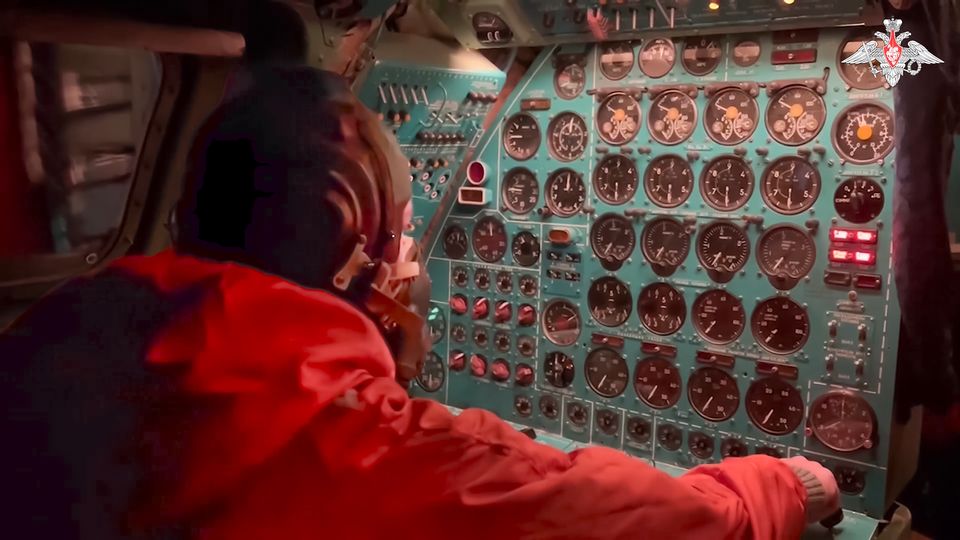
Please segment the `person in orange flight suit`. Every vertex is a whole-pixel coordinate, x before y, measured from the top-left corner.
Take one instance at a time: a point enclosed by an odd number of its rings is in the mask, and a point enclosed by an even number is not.
[[[798,539],[807,524],[834,514],[840,505],[833,474],[814,461],[755,455],[697,467],[676,479],[617,450],[597,447],[566,453],[534,441],[488,412],[470,409],[456,416],[436,401],[409,398],[404,384],[415,375],[426,349],[423,320],[427,282],[414,247],[402,235],[410,191],[407,166],[398,145],[338,76],[306,67],[274,67],[252,70],[198,135],[186,188],[178,209],[174,248],[154,256],[127,256],[100,273],[72,280],[33,307],[0,338],[0,356],[6,363],[0,394],[9,412],[4,422],[4,528],[10,538],[57,538],[342,539],[557,538],[584,539]]]

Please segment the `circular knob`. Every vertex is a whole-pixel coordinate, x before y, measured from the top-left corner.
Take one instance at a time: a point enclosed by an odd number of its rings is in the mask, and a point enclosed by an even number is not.
[[[451,309],[454,313],[458,315],[462,315],[466,314],[468,307],[467,299],[462,295],[458,294],[451,297],[450,304]]]
[[[412,169],[413,168],[418,168],[422,165],[422,161],[416,158],[411,158],[409,162]]]
[[[532,404],[529,399],[523,396],[517,396],[515,399],[515,407],[518,413],[522,416],[529,416],[532,411]]]
[[[400,122],[403,117],[402,113],[400,112],[396,112],[391,114],[390,118],[391,118],[393,122],[398,123]]]
[[[507,322],[511,319],[512,315],[512,307],[509,302],[501,300],[497,302],[495,309],[494,318],[496,323],[503,323]]]
[[[476,92],[472,91],[467,94],[467,99],[470,101],[477,101],[480,99],[480,95]]]
[[[486,374],[487,368],[487,362],[485,358],[481,355],[477,354],[472,354],[470,358],[470,368],[471,374],[477,377],[482,377]]]
[[[497,282],[498,280],[498,287],[501,292],[510,292],[512,289],[512,276],[506,272],[502,272],[498,274]]]
[[[475,283],[478,288],[485,290],[489,287],[490,278],[488,274],[484,272],[482,273],[477,273],[475,277]]]
[[[438,161],[438,166],[441,167],[445,167],[448,165],[448,161],[447,160],[443,158],[439,158]],[[450,137],[450,135],[447,136]]]
[[[532,367],[526,364],[519,364],[516,369],[515,378],[516,384],[520,386],[528,386],[534,382],[534,371]]]
[[[497,381],[502,382],[507,381],[510,377],[510,366],[504,359],[498,359],[493,364],[491,371],[492,378]]]
[[[524,304],[520,306],[518,313],[518,323],[520,326],[527,327],[532,326],[536,321],[536,310],[532,305]]]
[[[504,333],[498,333],[495,338],[495,343],[498,350],[505,352],[509,351],[510,347],[510,338],[508,334]]]
[[[489,313],[489,300],[485,298],[478,298],[474,301],[473,308],[473,319],[477,320],[481,319],[485,319]]]
[[[465,368],[466,362],[466,355],[463,351],[455,350],[450,353],[448,360],[449,369],[453,371],[461,371]]]

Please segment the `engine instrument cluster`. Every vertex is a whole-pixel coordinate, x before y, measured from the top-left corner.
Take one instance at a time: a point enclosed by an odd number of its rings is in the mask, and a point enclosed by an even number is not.
[[[838,63],[860,38],[845,29],[685,37],[656,36],[591,45],[574,43],[546,47],[510,96],[493,128],[481,140],[474,160],[488,173],[482,182],[469,176],[455,185],[476,197],[461,195],[447,213],[434,219],[439,231],[429,249],[428,268],[433,281],[432,352],[412,391],[458,407],[483,407],[517,423],[549,431],[581,443],[610,446],[653,462],[685,467],[753,453],[817,458],[844,480],[844,507],[877,516],[884,512],[899,312],[890,274],[890,203],[894,122],[891,93],[872,74]]]

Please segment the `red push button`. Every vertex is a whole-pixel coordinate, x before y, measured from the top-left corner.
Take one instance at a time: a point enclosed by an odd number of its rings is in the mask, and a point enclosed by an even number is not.
[[[487,368],[487,363],[486,359],[482,355],[476,354],[472,354],[470,360],[470,368],[471,374],[477,377],[482,377],[486,374]]]

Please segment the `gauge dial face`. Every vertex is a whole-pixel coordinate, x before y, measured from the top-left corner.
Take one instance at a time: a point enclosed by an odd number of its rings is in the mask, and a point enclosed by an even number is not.
[[[538,286],[536,277],[528,275],[522,275],[519,279],[518,285],[522,295],[530,297],[536,294]]]
[[[560,404],[557,398],[549,394],[545,394],[540,397],[538,405],[539,408],[544,417],[551,419],[555,419],[559,416]]]
[[[557,95],[563,99],[572,99],[576,97],[581,93],[585,86],[585,72],[583,67],[576,63],[570,63],[555,72],[554,85]]]
[[[477,221],[472,236],[472,240],[475,254],[482,260],[489,263],[497,262],[503,258],[507,248],[507,237],[504,225],[499,219],[491,216],[486,216]]]
[[[646,43],[641,49],[639,55],[639,66],[645,75],[651,78],[660,78],[668,74],[675,64],[676,56],[676,51],[673,42],[666,38],[654,38]]]
[[[620,267],[625,260],[631,256],[636,242],[635,233],[632,222],[628,219],[618,214],[605,214],[596,220],[591,228],[590,234],[591,248],[607,269],[615,269]]]
[[[767,377],[753,382],[746,393],[746,405],[748,416],[757,427],[766,432],[775,435],[785,435],[791,433],[801,424],[803,418],[804,406],[800,392],[793,386],[779,377]]]
[[[884,195],[882,187],[876,181],[862,177],[856,177],[844,181],[837,187],[834,197],[834,203],[836,211],[841,218],[852,223],[861,224],[871,221],[880,214],[884,206]]]
[[[874,60],[867,64],[846,64],[842,62],[858,51],[866,41],[877,41],[874,37],[864,34],[855,36],[845,41],[841,47],[838,64],[840,76],[850,87],[863,90],[874,90],[884,86],[885,80],[880,70],[881,66],[879,62]]]
[[[655,158],[648,166],[644,174],[644,190],[653,203],[661,207],[668,208],[676,207],[687,201],[692,191],[693,183],[693,172],[687,161],[679,156],[668,154]]]
[[[634,161],[620,154],[612,154],[603,158],[594,170],[593,183],[595,193],[599,199],[611,205],[618,205],[623,204],[634,198],[639,182],[638,173]]]
[[[636,135],[640,127],[641,113],[640,105],[633,97],[621,92],[615,92],[606,97],[601,103],[596,118],[599,134],[602,140],[612,145],[622,145],[632,140]]]
[[[417,384],[424,390],[428,392],[436,392],[441,388],[445,379],[445,369],[443,361],[440,356],[433,352],[429,352],[426,357],[421,372],[417,375],[416,380]]]
[[[837,466],[834,470],[834,475],[836,479],[839,490],[843,493],[851,495],[855,495],[861,493],[865,488],[866,480],[864,472],[853,467],[841,466]]]
[[[861,164],[878,162],[890,153],[894,146],[894,120],[891,111],[882,105],[873,103],[860,103],[847,108],[838,116],[833,135],[834,146],[842,158],[850,163]]]
[[[618,42],[603,45],[600,49],[600,68],[603,75],[610,80],[618,80],[622,79],[628,75],[632,67],[634,59],[634,54],[632,46],[629,42]]]
[[[707,341],[717,344],[725,344],[733,342],[741,336],[746,325],[746,315],[741,301],[727,291],[719,289],[715,289],[703,293],[695,300],[692,310],[694,326],[699,334]]]
[[[588,140],[587,125],[581,116],[572,112],[564,112],[553,118],[548,127],[548,144],[551,155],[559,161],[566,162],[575,160],[583,155]]]
[[[761,48],[758,42],[752,39],[748,39],[739,42],[734,46],[732,58],[735,64],[740,67],[749,67],[753,65],[759,60],[761,52]]]
[[[665,449],[671,451],[678,451],[682,445],[682,441],[683,435],[681,430],[675,426],[668,424],[660,424],[657,429],[657,439],[660,446]]]
[[[688,434],[688,447],[690,450],[691,454],[700,459],[710,459],[713,455],[715,448],[715,443],[712,437],[702,432],[695,431]]]
[[[659,335],[669,335],[678,331],[685,321],[686,313],[686,304],[681,292],[666,283],[654,283],[644,288],[641,292],[638,299],[638,310],[642,324],[650,331]]]
[[[757,249],[757,257],[760,268],[765,274],[771,277],[790,278],[796,280],[808,275],[813,268],[816,257],[816,247],[810,235],[805,231],[793,225],[781,224],[768,229],[759,239]]]
[[[468,282],[469,276],[466,268],[458,266],[453,268],[452,275],[452,279],[454,284],[460,287],[466,286]]]
[[[564,353],[556,352],[547,353],[544,364],[544,376],[548,383],[557,388],[566,388],[573,382],[575,375],[575,366],[572,358]]]
[[[620,415],[612,410],[606,409],[598,409],[596,416],[596,425],[602,432],[608,435],[617,435],[620,427]]]
[[[581,324],[577,307],[567,300],[553,300],[544,308],[542,324],[545,337],[554,344],[561,346],[568,346],[574,344],[579,337]]]
[[[530,231],[520,231],[514,238],[512,242],[512,252],[514,260],[518,265],[526,267],[535,265],[539,261],[541,250],[539,239]]]
[[[739,144],[749,139],[758,124],[759,110],[756,100],[739,88],[731,88],[722,91],[712,97],[708,103],[704,116],[704,126],[709,137],[714,141],[723,145],[734,145]]]
[[[512,291],[513,285],[512,276],[510,272],[506,271],[502,271],[497,273],[497,288],[500,292],[504,293],[508,293]]]
[[[713,422],[718,422],[730,419],[735,413],[740,403],[740,395],[735,379],[725,371],[712,367],[705,367],[697,370],[690,377],[688,381],[688,398],[694,410],[704,418]]]
[[[455,324],[451,326],[450,333],[451,337],[455,342],[462,343],[466,341],[466,328],[461,324]]]
[[[794,156],[786,156],[777,159],[767,167],[763,175],[761,194],[765,203],[780,214],[791,215],[800,213],[810,208],[816,201],[820,193],[821,179],[818,170],[809,162],[802,158]]]
[[[472,24],[477,40],[482,44],[488,45],[509,43],[513,37],[513,33],[509,26],[498,15],[488,12],[479,12],[474,15],[472,19]]]
[[[697,243],[697,255],[700,262],[706,269],[718,272],[734,273],[742,269],[747,261],[750,249],[749,240],[742,228],[730,222],[724,221],[719,221],[707,225],[700,233]]]
[[[661,267],[675,269],[686,259],[690,248],[690,236],[679,221],[669,218],[659,218],[648,223],[645,227],[642,234],[642,252],[646,260],[655,267]]]
[[[698,38],[694,37],[688,38],[684,45],[682,56],[682,64],[685,70],[692,75],[699,76],[704,76],[714,71],[718,66],[722,58],[722,50],[719,44],[721,40],[714,36],[703,36]]]
[[[446,322],[443,310],[438,305],[431,305],[427,313],[427,322],[432,343],[438,343],[446,334]]]
[[[539,200],[539,185],[533,173],[525,168],[514,168],[507,172],[502,182],[502,202],[508,210],[516,214],[526,214],[535,208]]]
[[[809,319],[806,309],[789,298],[783,297],[774,297],[763,301],[754,309],[751,319],[751,326],[754,337],[761,346],[771,352],[779,354],[789,354],[801,349],[809,337]]]
[[[462,259],[467,253],[469,246],[467,235],[463,227],[455,224],[450,226],[444,231],[443,238],[443,249],[446,256],[452,259]]]
[[[553,172],[548,178],[545,188],[546,203],[551,212],[559,217],[570,217],[578,213],[582,208],[586,195],[586,188],[580,175],[572,169],[563,168]]]
[[[766,112],[766,127],[771,137],[778,142],[785,145],[795,146],[808,143],[821,131],[826,117],[826,109],[823,99],[815,92],[805,87],[799,86],[790,86],[779,91],[771,99]]]
[[[840,452],[851,452],[864,448],[870,448],[876,427],[875,413],[868,402],[860,396],[847,391],[832,391],[817,398],[810,407],[809,420],[813,435],[828,448]]]
[[[650,421],[643,418],[634,416],[627,419],[627,431],[626,433],[630,440],[639,444],[645,444],[649,442],[651,435],[651,429],[652,427]]]
[[[748,446],[739,439],[730,437],[724,440],[721,445],[721,454],[724,458],[731,457],[742,457],[748,455]]]
[[[671,361],[661,357],[650,357],[638,362],[635,370],[634,383],[634,388],[639,398],[648,406],[658,409],[665,409],[675,405],[679,401],[682,391],[682,383],[679,371]]]
[[[490,282],[490,278],[489,271],[484,268],[480,268],[476,270],[474,277],[474,282],[478,289],[485,290],[489,289]]]
[[[687,95],[677,90],[670,90],[662,93],[653,99],[648,117],[648,126],[652,138],[665,145],[673,145],[681,143],[690,137],[696,124],[697,118],[697,112],[696,103]]]
[[[627,361],[613,349],[604,347],[593,350],[587,357],[585,363],[585,374],[590,388],[600,396],[610,398],[615,397],[623,393],[627,386],[629,378]]]
[[[632,311],[632,297],[629,286],[615,277],[605,276],[596,280],[591,284],[588,294],[588,307],[593,318],[603,326],[614,327],[622,325],[629,317]]]
[[[503,134],[503,143],[506,153],[515,160],[522,161],[529,159],[537,153],[541,140],[540,128],[535,118],[528,113],[519,113],[510,117],[505,124]]]
[[[717,210],[724,211],[736,210],[746,204],[752,194],[754,185],[754,176],[749,166],[741,158],[733,156],[721,156],[712,160],[704,169],[701,175],[700,184],[701,193],[708,205]]]

